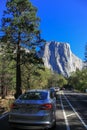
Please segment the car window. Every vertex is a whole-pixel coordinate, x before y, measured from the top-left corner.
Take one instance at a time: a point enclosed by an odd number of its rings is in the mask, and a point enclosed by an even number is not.
[[[47,98],[47,93],[45,92],[29,92],[24,94],[19,98],[22,100],[43,100]]]

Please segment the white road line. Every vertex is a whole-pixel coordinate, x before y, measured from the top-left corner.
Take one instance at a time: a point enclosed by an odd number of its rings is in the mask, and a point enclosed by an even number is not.
[[[65,121],[66,125],[66,129],[69,130],[70,130],[70,128],[67,118],[64,108],[61,97],[61,96],[60,94],[60,99],[62,108]]]
[[[74,113],[67,115],[67,117],[69,117],[75,115],[75,113]]]
[[[68,103],[72,109],[79,119],[86,129],[87,129],[87,126],[83,120],[78,113],[77,113],[75,109],[69,101],[65,95],[64,96],[65,98]]]

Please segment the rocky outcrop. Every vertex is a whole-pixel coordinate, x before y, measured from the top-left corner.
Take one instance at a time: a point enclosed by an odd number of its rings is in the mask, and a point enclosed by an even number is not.
[[[48,42],[44,45],[46,46],[43,46],[39,52],[39,57],[42,57],[44,62],[45,67],[46,67],[52,70],[53,71],[63,75],[67,77],[68,76],[70,76],[72,72],[76,71],[76,69],[77,69],[81,70],[83,67],[83,61],[79,58],[73,54],[70,48],[70,45],[68,43],[64,43],[52,41],[50,42]]]

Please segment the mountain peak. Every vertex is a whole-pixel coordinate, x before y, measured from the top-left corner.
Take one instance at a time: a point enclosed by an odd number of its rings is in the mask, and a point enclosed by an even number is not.
[[[39,55],[39,56],[43,58],[43,60],[45,67],[49,68],[50,69],[55,72],[56,72],[65,76],[65,77],[70,76],[71,73],[76,71],[76,69],[82,70],[81,69],[83,68],[83,64],[82,60],[73,54],[70,48],[70,44],[69,43],[59,42],[53,41],[49,41],[51,42],[47,42],[43,48],[43,49],[40,50]]]

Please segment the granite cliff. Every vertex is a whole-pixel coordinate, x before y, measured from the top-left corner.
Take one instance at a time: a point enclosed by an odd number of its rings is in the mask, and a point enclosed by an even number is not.
[[[47,42],[41,49],[38,54],[40,58],[41,56],[43,59],[43,60],[45,67],[46,67],[52,70],[53,71],[63,75],[67,77],[71,75],[71,73],[76,71],[76,69],[77,69],[81,70],[83,67],[83,61],[75,55],[72,52],[70,48],[70,47],[69,43],[64,43],[52,41],[51,42]]]

